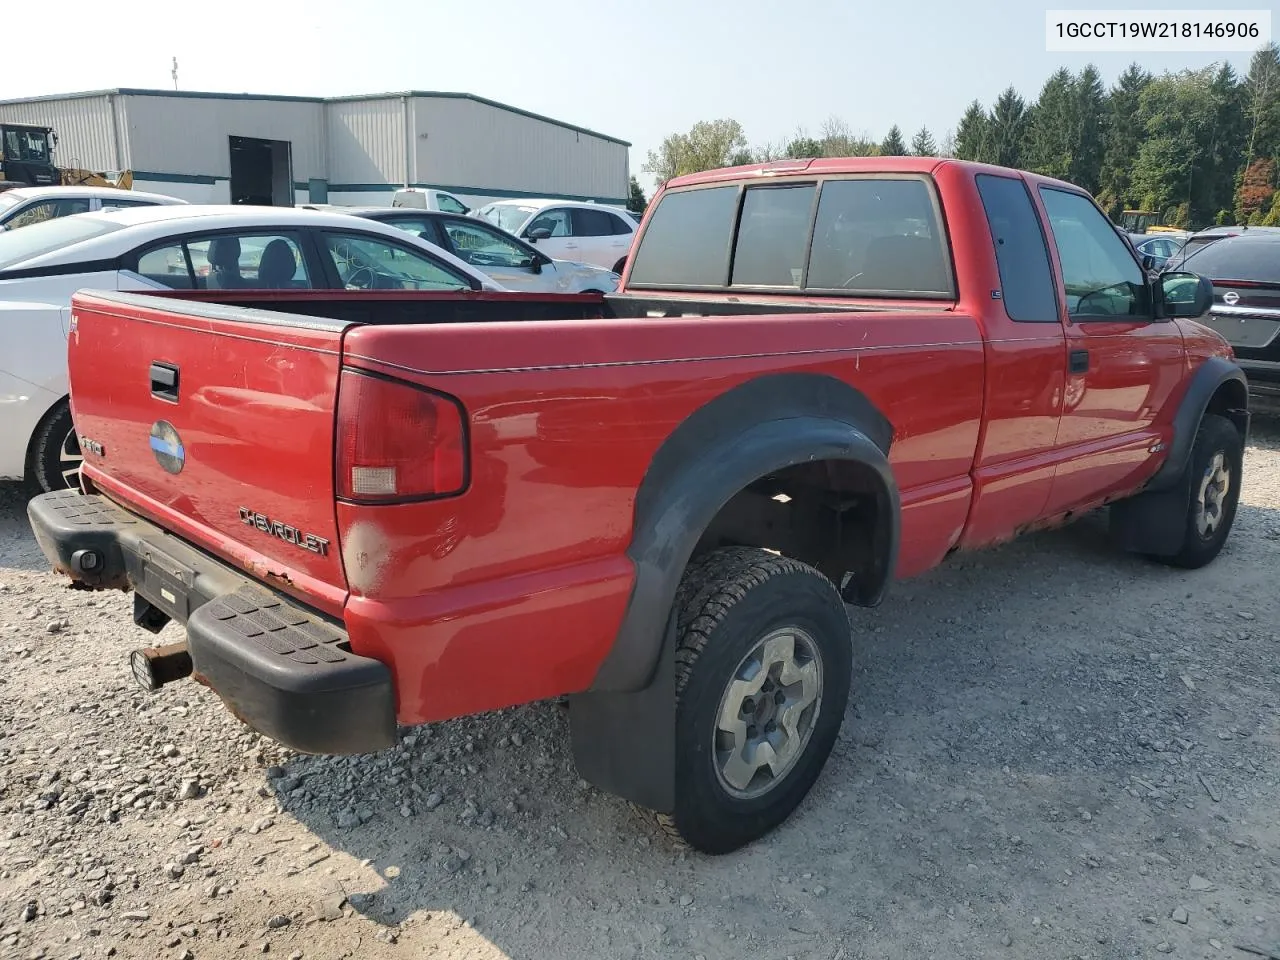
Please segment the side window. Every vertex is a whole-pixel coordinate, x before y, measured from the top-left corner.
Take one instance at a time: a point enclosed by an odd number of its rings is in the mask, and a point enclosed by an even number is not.
[[[1025,186],[1021,180],[984,174],[975,177],[991,234],[1000,278],[1002,299],[1009,318],[1015,321],[1057,323],[1059,319],[1055,288],[1042,229]]]
[[[814,196],[816,188],[812,183],[797,186],[747,188],[743,202],[736,244],[731,285],[738,285],[800,288],[803,281],[804,262]]]
[[[634,233],[634,222],[630,227],[625,219],[614,214],[608,214],[612,225],[611,234],[616,236],[621,235],[625,236]]]
[[[605,211],[575,208],[571,210],[572,218],[572,232],[574,236],[588,237],[611,236],[615,231],[609,213]]]
[[[633,258],[630,281],[634,286],[705,287],[723,286],[727,282],[729,253],[739,192],[738,186],[719,186],[666,193],[658,203]]]
[[[855,179],[825,181],[821,191],[805,288],[847,291],[851,294],[916,296],[925,295],[953,296],[946,241],[938,221],[929,188],[922,179]]]
[[[455,198],[448,194],[440,193],[437,196],[437,203],[440,210],[445,212],[461,214],[467,213],[467,208]]]
[[[324,248],[330,257],[342,285],[347,289],[391,289],[456,291],[472,289],[470,279],[456,273],[427,255],[376,236],[327,232],[323,234]]]
[[[137,272],[150,279],[176,289],[311,289],[312,285],[297,238],[292,235],[270,234],[193,237],[144,251],[138,258]]]
[[[155,205],[148,202],[128,199],[103,198],[101,201],[101,209],[105,211],[109,210],[124,209]]]
[[[6,221],[6,226],[10,229],[16,229],[59,217],[58,202],[52,200],[32,204]]]
[[[174,289],[196,289],[193,269],[187,258],[185,244],[179,243],[154,248],[143,253],[138,258],[137,273],[152,281]]]
[[[61,200],[58,205],[57,216],[69,216],[90,212],[91,202],[89,198],[76,198]]]
[[[435,224],[431,221],[424,217],[395,217],[397,218],[383,220],[382,222],[431,243],[440,244],[440,236]]]
[[[1041,193],[1058,251],[1069,314],[1080,319],[1107,319],[1142,316],[1149,313],[1144,278],[1140,267],[1104,215],[1086,198],[1078,194],[1042,186]]]
[[[533,219],[524,233],[525,237],[535,229],[549,229],[551,237],[566,237],[574,235],[571,229],[568,209],[560,208],[545,210]]]
[[[480,223],[461,219],[446,219],[443,225],[454,254],[466,262],[482,269],[486,267],[500,267],[521,268],[530,266],[533,258],[524,248],[511,239]]]

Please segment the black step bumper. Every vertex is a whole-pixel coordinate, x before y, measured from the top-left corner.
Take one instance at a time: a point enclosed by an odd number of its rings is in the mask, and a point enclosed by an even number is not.
[[[62,491],[36,496],[27,508],[36,541],[57,570],[88,589],[133,589],[153,607],[185,625],[195,678],[213,688],[236,716],[251,727],[294,750],[324,754],[367,753],[389,748],[397,742],[391,671],[379,661],[352,653],[343,627],[233,569],[101,496]]]

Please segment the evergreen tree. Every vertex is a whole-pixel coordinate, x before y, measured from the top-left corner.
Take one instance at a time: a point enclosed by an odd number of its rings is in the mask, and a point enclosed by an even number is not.
[[[954,139],[954,153],[957,158],[970,161],[989,162],[993,159],[990,146],[990,123],[986,112],[979,101],[974,100],[966,110],[957,127]]]
[[[633,213],[642,214],[645,210],[647,206],[647,199],[643,190],[637,178],[634,175],[630,177],[629,190],[629,197],[626,206],[627,209]]]
[[[894,124],[880,146],[880,156],[899,156],[906,155],[908,151],[899,126]]]
[[[1033,115],[1028,125],[1023,161],[1026,168],[1044,175],[1064,180],[1070,177],[1077,140],[1075,82],[1067,69],[1061,67],[1044,84]]]
[[[1273,42],[1259,49],[1251,60],[1249,71],[1244,83],[1245,114],[1249,129],[1244,161],[1247,165],[1258,157],[1280,158],[1280,46]]]
[[[1108,98],[1103,127],[1105,141],[1100,176],[1100,202],[1115,218],[1121,208],[1130,206],[1135,202],[1131,186],[1132,173],[1143,138],[1139,112],[1142,93],[1152,81],[1152,76],[1135,63],[1129,66],[1112,89]]]
[[[921,128],[914,136],[911,143],[911,154],[918,157],[938,155],[938,148],[931,133],[926,126]]]
[[[1105,127],[1107,96],[1097,69],[1091,64],[1086,66],[1074,82],[1073,138],[1074,144],[1072,159],[1067,179],[1092,193],[1097,193],[1100,187],[1105,145]]]
[[[990,116],[990,137],[992,145],[993,162],[999,165],[1015,168],[1021,166],[1028,116],[1026,104],[1011,85],[1004,90],[997,99]]]

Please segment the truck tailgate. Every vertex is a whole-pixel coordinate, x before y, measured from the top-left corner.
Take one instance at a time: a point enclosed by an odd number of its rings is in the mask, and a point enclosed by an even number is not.
[[[85,479],[108,496],[165,526],[170,531],[331,614],[340,614],[347,592],[335,520],[333,450],[343,322],[234,307],[114,293],[81,293],[74,295],[68,353],[74,423],[85,453]]]

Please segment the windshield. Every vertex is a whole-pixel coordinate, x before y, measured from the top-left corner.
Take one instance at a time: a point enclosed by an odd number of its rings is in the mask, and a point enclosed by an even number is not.
[[[48,134],[42,131],[31,131],[11,128],[4,131],[4,153],[8,159],[32,162],[49,162]]]
[[[524,223],[537,211],[536,207],[520,205],[504,205],[494,204],[482,208],[479,212],[479,216],[491,223],[511,233],[517,233]]]
[[[0,231],[0,270],[10,269],[28,260],[59,250],[64,247],[97,237],[121,229],[123,225],[91,217],[66,217],[48,220],[17,230]]]
[[[1249,237],[1223,238],[1217,242],[1200,248],[1188,256],[1181,265],[1182,269],[1216,280],[1237,280],[1273,283],[1280,282],[1280,240],[1270,239],[1265,240]]]

